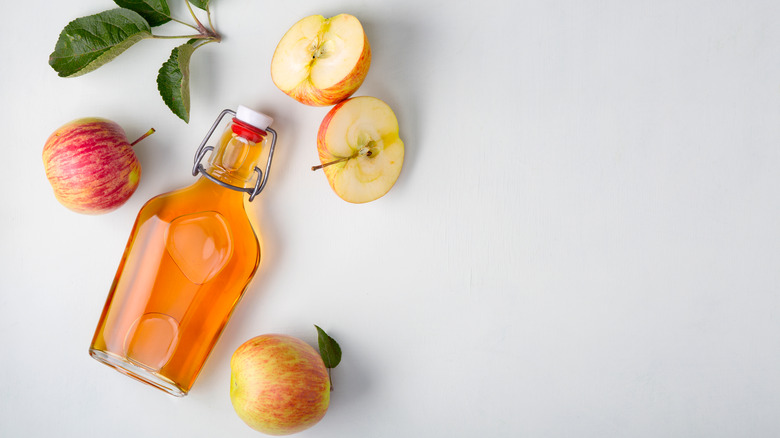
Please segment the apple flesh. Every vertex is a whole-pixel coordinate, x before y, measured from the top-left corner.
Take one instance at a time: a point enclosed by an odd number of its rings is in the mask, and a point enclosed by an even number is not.
[[[313,106],[329,106],[348,98],[360,87],[369,69],[371,58],[371,51],[368,39],[359,20],[354,16],[347,14],[340,14],[329,19],[319,15],[314,15],[301,19],[288,30],[278,44],[274,53],[271,64],[271,72],[272,80],[280,90],[302,103]]]
[[[234,353],[230,361],[231,371],[230,396],[234,408],[240,418],[253,429],[271,435],[286,435],[302,431],[309,428],[321,420],[328,409],[330,397],[330,384],[327,370],[319,353],[304,341],[287,335],[270,334],[256,337],[242,344]]]
[[[399,128],[396,116],[388,105],[379,99],[368,96],[349,98],[333,107],[324,118],[318,131],[317,144],[321,165],[313,167],[312,170],[323,169],[333,191],[345,201],[353,203],[363,203],[375,200],[385,195],[395,183],[401,171],[404,157],[404,144],[399,135]]]
[[[66,124],[58,129],[47,139],[42,154],[46,175],[54,191],[56,199],[66,207],[79,213],[90,214],[101,214],[114,210],[124,204],[137,189],[141,173],[141,166],[132,148],[135,143],[153,132],[153,129],[130,145],[124,131],[116,122],[100,118],[81,118]]]

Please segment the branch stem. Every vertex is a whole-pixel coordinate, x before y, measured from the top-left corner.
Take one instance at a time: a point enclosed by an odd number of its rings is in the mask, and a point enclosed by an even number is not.
[[[208,4],[206,10],[209,26],[211,29],[215,34],[217,33],[214,27],[212,20],[210,8],[209,9]]]
[[[169,16],[169,18],[173,21],[178,23],[189,27],[195,30],[199,30],[197,27],[191,24],[181,20]]]
[[[160,39],[179,39],[183,38],[190,39],[214,39],[214,37],[200,33],[199,34],[187,35],[153,35],[153,38]]]
[[[199,21],[191,6],[189,1],[185,0],[185,3],[191,15],[195,21],[199,29],[204,29],[204,28],[203,24]]]

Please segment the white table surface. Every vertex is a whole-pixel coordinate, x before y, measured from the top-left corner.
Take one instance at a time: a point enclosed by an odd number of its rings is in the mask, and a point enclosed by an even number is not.
[[[34,0],[4,4],[0,65],[3,149],[0,271],[0,437],[260,436],[234,414],[228,391],[230,355],[245,340],[264,333],[288,333],[316,345],[315,323],[327,330],[343,347],[343,362],[333,373],[335,390],[329,412],[320,423],[299,437],[767,437],[780,435],[780,29],[778,1],[486,1],[473,4],[444,1],[213,1],[214,20],[225,40],[198,50],[192,60],[192,118],[188,125],[169,113],[155,90],[156,71],[178,41],[144,40],[99,70],[78,78],[60,79],[46,62],[61,29],[72,19],[113,7],[111,0],[56,1]],[[150,196],[189,184],[193,151],[220,110],[242,104],[273,114],[280,138],[270,182],[253,209],[264,236],[264,263],[188,397],[179,400],[138,383],[92,360],[86,352],[136,213]],[[308,169],[317,162],[316,131],[328,108],[304,107],[274,88],[268,68],[277,41],[296,20],[312,14],[334,15],[343,12],[355,14],[364,24],[373,49],[372,69],[358,94],[382,98],[397,112],[407,155],[399,181],[386,197],[366,205],[350,205],[333,194],[323,174]],[[158,132],[136,147],[144,172],[138,191],[121,209],[102,216],[79,216],[58,204],[44,175],[40,152],[49,133],[69,120],[92,115],[116,120],[134,138],[153,126]],[[167,24],[158,34],[180,33],[187,29]],[[187,18],[181,3],[170,0],[180,17]]]

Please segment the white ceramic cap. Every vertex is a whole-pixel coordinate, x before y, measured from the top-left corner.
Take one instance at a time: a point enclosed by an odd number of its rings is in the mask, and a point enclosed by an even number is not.
[[[242,105],[239,105],[236,112],[236,118],[257,128],[265,130],[272,124],[273,120],[270,116],[255,111]]]

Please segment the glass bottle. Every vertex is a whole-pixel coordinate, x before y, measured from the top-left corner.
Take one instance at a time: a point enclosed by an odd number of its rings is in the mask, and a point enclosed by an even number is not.
[[[193,175],[201,175],[192,185],[151,199],[140,210],[111,288],[89,350],[91,356],[127,375],[177,396],[187,394],[259,265],[260,249],[257,236],[245,210],[244,195],[248,192],[250,202],[263,188],[267,180],[276,139],[276,132],[268,127],[273,119],[239,105],[237,112],[226,110],[220,114],[196,152]],[[233,115],[214,149],[206,144],[224,116]],[[269,131],[273,135],[264,174],[257,165]],[[200,163],[210,150],[211,156],[207,166]]]

